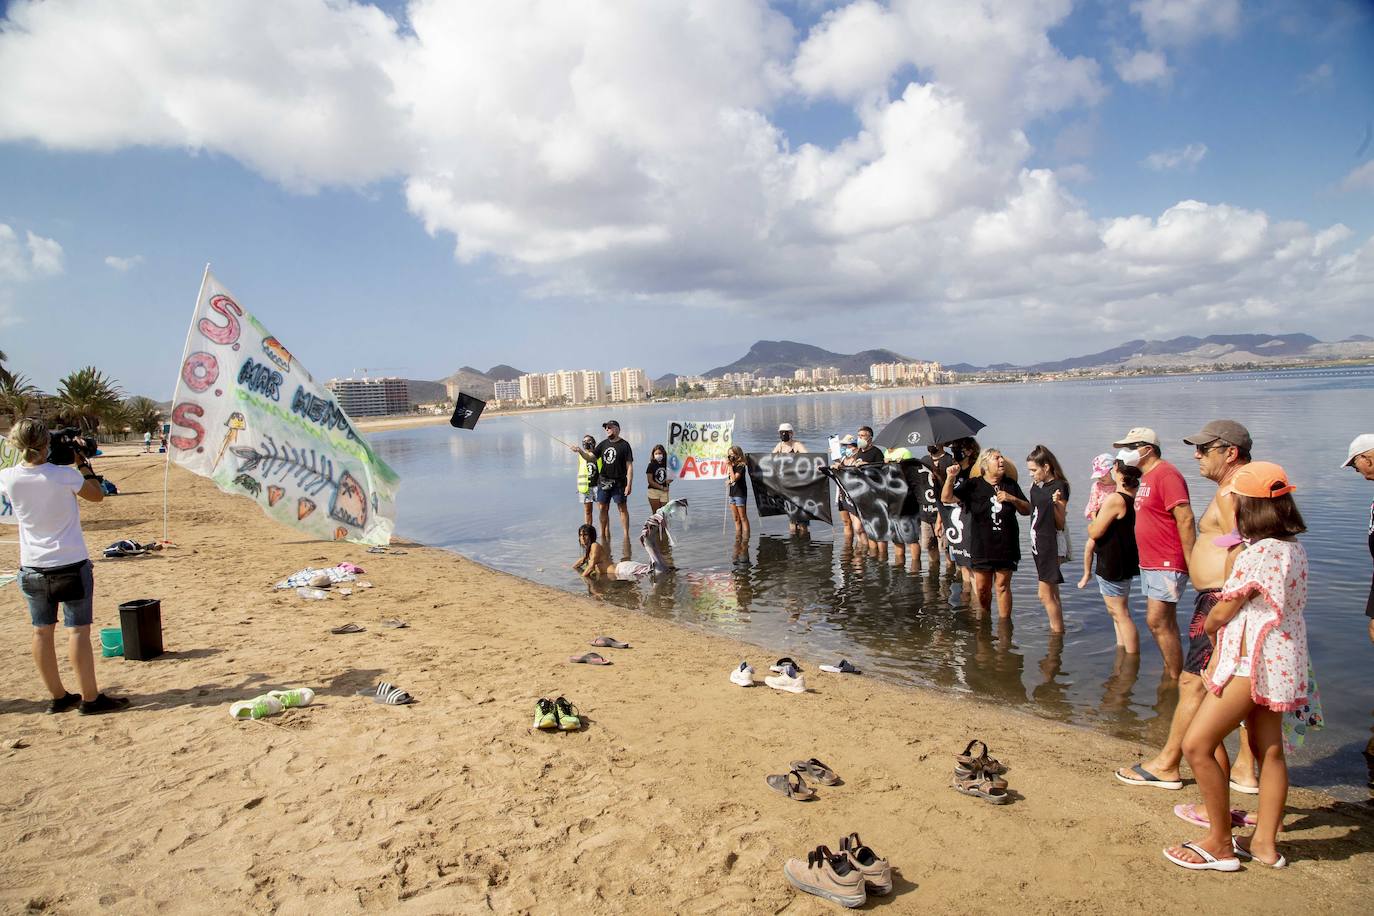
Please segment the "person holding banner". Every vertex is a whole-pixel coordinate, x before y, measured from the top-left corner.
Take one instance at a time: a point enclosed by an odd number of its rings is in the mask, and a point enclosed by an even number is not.
[[[791,424],[784,422],[779,425],[778,430],[779,441],[772,449],[773,454],[805,454],[809,452],[804,444],[794,438],[794,431]],[[789,534],[809,534],[809,523],[805,514],[797,513],[789,518]]]
[[[845,492],[840,489],[837,498],[837,509],[841,520],[845,545],[852,543],[856,530],[862,544],[863,533],[852,504],[846,499]],[[855,467],[861,464],[857,457],[857,441],[853,435],[846,434],[839,441],[840,458],[835,462],[835,467]]]
[[[734,445],[729,448],[727,457],[730,467],[728,479],[728,494],[731,511],[734,520],[737,546],[741,542],[747,543],[750,535],[750,525],[747,512],[748,493],[747,488],[747,467],[744,452],[740,446]]]

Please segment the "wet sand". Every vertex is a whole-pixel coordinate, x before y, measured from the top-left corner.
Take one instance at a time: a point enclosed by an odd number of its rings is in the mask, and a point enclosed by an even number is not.
[[[1374,811],[1296,788],[1290,797],[1283,848],[1293,864],[1284,872],[1249,866],[1239,875],[1188,874],[1163,860],[1161,847],[1200,835],[1170,811],[1199,794],[1121,787],[1110,772],[1148,752],[1141,746],[948,695],[816,671],[820,659],[802,658],[810,692],[802,696],[732,685],[726,675],[744,657],[763,675],[773,658],[767,650],[701,634],[501,574],[446,552],[398,542],[396,555],[371,555],[359,546],[306,541],[205,480],[173,470],[170,538],[180,546],[146,558],[96,561],[96,627],[116,625],[119,601],[161,598],[167,655],[150,663],[97,658],[102,689],[134,698],[133,709],[105,717],[51,716],[29,654],[30,626],[16,587],[0,592],[0,806],[0,911],[357,912],[820,913],[835,907],[791,890],[780,873],[784,860],[855,830],[896,868],[896,894],[868,903],[895,912],[1123,913],[1130,912],[1362,912],[1374,892]],[[161,458],[117,448],[98,465],[125,494],[82,509],[92,553],[122,536],[148,542],[161,535]],[[948,788],[953,756],[975,735],[1009,766],[1014,803],[996,808]],[[361,565],[375,588],[314,603],[270,586],[299,568],[348,560]],[[811,755],[828,762],[845,780],[803,804],[773,793],[763,778]],[[232,722],[227,705],[274,687],[316,688],[316,705],[259,722]],[[529,728],[536,697],[572,698],[588,722],[583,732],[546,734]],[[597,634],[614,634],[635,648],[603,651],[615,664],[597,668],[566,663]],[[393,681],[419,698],[414,706],[390,709],[354,694],[380,679]],[[0,571],[17,565],[17,545],[0,543]],[[330,636],[328,628],[353,620],[367,628],[362,634]],[[381,627],[392,616],[410,622],[406,630]]]

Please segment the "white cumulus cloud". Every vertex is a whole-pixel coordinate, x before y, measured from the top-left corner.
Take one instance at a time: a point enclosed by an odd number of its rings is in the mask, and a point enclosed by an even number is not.
[[[351,0],[127,0],[21,0],[10,5],[0,42],[0,139],[89,152],[151,145],[222,154],[289,188],[354,187],[394,177],[412,214],[462,260],[488,262],[524,280],[532,292],[738,306],[790,316],[839,305],[857,323],[866,315],[941,315],[988,303],[1086,333],[1152,334],[1193,330],[1200,314],[1226,321],[1232,305],[1263,302],[1322,315],[1333,326],[1363,309],[1374,274],[1374,248],[1340,227],[1276,221],[1243,203],[1182,201],[1151,214],[1094,215],[1065,185],[1091,176],[1080,160],[1091,151],[1095,105],[1106,92],[1096,60],[1062,52],[1052,37],[1071,12],[1071,1],[861,0],[838,5],[804,33],[765,0],[583,0],[411,0],[397,16]],[[1151,46],[1117,61],[1139,83],[1167,78],[1164,48],[1237,29],[1239,5],[1143,0],[1132,5]],[[833,143],[803,143],[780,126],[782,108],[819,102],[845,107],[857,127]],[[0,277],[60,268],[61,246],[20,241],[0,234]],[[1030,137],[1054,115],[1063,169],[1035,167]],[[1195,167],[1207,150],[1200,142],[1147,157],[1152,169]],[[1358,169],[1346,183],[1374,181]]]
[[[1353,169],[1345,177],[1340,184],[1340,191],[1349,192],[1374,191],[1374,160],[1369,160]]]
[[[1131,84],[1167,83],[1172,75],[1172,71],[1163,52],[1156,50],[1139,50],[1132,52],[1118,50],[1115,61],[1115,68],[1118,75],[1124,82]]]
[[[1207,145],[1199,143],[1192,143],[1180,148],[1162,150],[1151,153],[1141,162],[1145,167],[1157,171],[1162,171],[1180,169],[1191,169],[1201,162],[1208,152]]]
[[[136,255],[125,257],[111,255],[104,258],[104,263],[111,268],[120,272],[127,272],[142,263],[143,259],[142,255]]]

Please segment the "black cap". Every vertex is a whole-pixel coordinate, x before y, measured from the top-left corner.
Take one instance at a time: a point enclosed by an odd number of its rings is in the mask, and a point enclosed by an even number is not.
[[[612,427],[613,425],[616,429],[620,429],[621,427],[620,423],[615,419],[606,420],[602,425],[603,430]]]

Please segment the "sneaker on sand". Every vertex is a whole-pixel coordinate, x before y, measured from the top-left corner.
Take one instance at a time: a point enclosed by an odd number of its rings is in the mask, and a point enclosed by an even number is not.
[[[269,691],[267,696],[277,698],[284,708],[294,708],[307,706],[311,704],[315,696],[314,690],[308,688],[293,688],[295,689]]]
[[[774,673],[783,673],[789,666],[799,671],[802,670],[800,665],[790,657],[784,656],[770,666],[770,670]]]
[[[754,686],[754,669],[746,662],[741,662],[739,666],[731,672],[730,677],[731,682],[743,687],[747,687]]]
[[[537,729],[554,730],[558,729],[558,718],[553,702],[546,698],[541,698],[537,701],[532,727]]]
[[[842,839],[840,844],[841,854],[847,857],[851,865],[859,871],[863,878],[867,893],[882,896],[889,894],[892,890],[891,868],[888,860],[879,857],[867,846],[862,844],[857,833],[852,833]]]
[[[800,891],[818,896],[849,908],[862,906],[866,901],[865,881],[861,872],[851,864],[847,856],[834,854],[824,845],[807,854],[806,861],[795,858],[789,859],[784,866],[784,875],[790,884]]]
[[[558,728],[563,731],[576,731],[581,729],[582,723],[577,708],[564,697],[560,696],[554,702],[555,709],[558,721]]]
[[[235,702],[231,706],[230,711],[231,717],[237,720],[260,719],[281,713],[284,707],[282,702],[274,696],[262,695],[251,700]]]
[[[764,681],[766,685],[775,689],[796,693],[804,693],[806,689],[804,678],[796,669],[787,665],[782,672],[776,675],[765,677]]]

